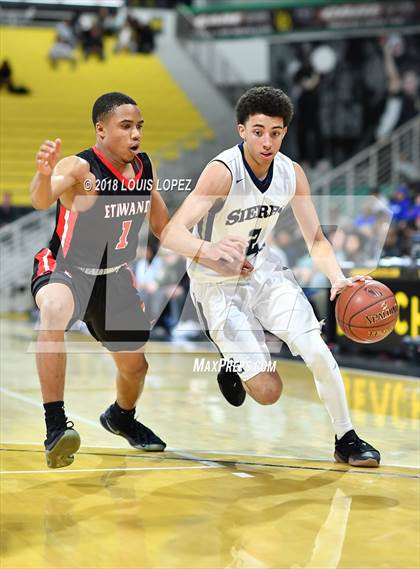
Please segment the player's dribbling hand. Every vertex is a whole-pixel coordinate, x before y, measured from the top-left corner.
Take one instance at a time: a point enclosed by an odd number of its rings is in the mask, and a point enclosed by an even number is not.
[[[201,255],[206,258],[215,261],[221,260],[230,263],[238,262],[243,264],[245,261],[245,255],[248,243],[245,239],[239,236],[228,236],[215,243],[212,243],[205,241],[202,246]]]
[[[38,172],[46,176],[51,176],[52,173],[59,159],[62,144],[61,139],[57,138],[54,142],[49,140],[44,141],[41,145],[36,156],[37,168]]]
[[[363,282],[368,280],[372,280],[372,277],[365,275],[357,275],[349,278],[344,277],[339,279],[332,283],[330,295],[330,301],[334,300],[338,294],[339,294],[348,286],[352,287],[358,280]]]

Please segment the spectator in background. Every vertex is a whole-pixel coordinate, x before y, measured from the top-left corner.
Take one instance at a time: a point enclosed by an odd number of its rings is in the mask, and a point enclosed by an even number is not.
[[[322,140],[319,136],[320,129],[319,110],[319,90],[320,78],[319,74],[315,72],[310,65],[299,70],[295,77],[295,81],[299,82],[300,90],[296,103],[296,109],[298,121],[297,130],[297,136],[300,160],[307,164],[311,169],[315,168],[318,162],[323,156]]]
[[[379,261],[381,256],[386,237],[388,233],[391,224],[392,216],[388,208],[387,210],[383,210],[376,213],[376,220],[374,225],[372,228],[372,233],[368,240],[366,249],[369,258],[373,261]]]
[[[157,275],[157,289],[154,295],[155,300],[159,307],[159,312],[161,316],[156,324],[161,325],[166,331],[169,336],[173,329],[178,323],[186,298],[188,291],[188,279],[185,269],[185,260],[174,252],[160,248],[159,253],[161,260],[161,265]]]
[[[343,248],[344,256],[346,261],[352,263],[356,266],[363,267],[369,260],[369,256],[367,252],[367,237],[358,231],[351,231],[346,237]]]
[[[358,231],[364,235],[368,236],[372,235],[373,230],[376,220],[376,216],[373,211],[370,202],[365,202],[362,206],[362,211],[356,218],[354,222],[354,226]]]
[[[138,47],[137,52],[147,54],[153,52],[155,48],[155,41],[154,32],[152,28],[149,23],[144,23],[140,21],[139,23],[138,30],[137,43]]]
[[[133,28],[132,19],[128,16],[122,26],[118,32],[117,36],[117,40],[113,51],[117,53],[122,51],[127,52],[133,52],[134,50]]]
[[[8,60],[4,59],[0,67],[0,91],[4,86],[10,93],[17,94],[29,94],[30,90],[26,87],[22,86],[18,86],[14,83],[13,78],[13,73],[12,68]]]
[[[420,216],[420,194],[417,194],[414,200],[414,204],[410,207],[408,212],[407,219],[410,222],[416,222],[416,221]]]
[[[401,55],[404,51],[404,40],[398,36],[392,36],[383,41],[383,50],[385,66],[388,80],[388,99],[377,130],[377,138],[381,139],[387,136],[395,129],[420,113],[420,104],[419,85],[417,73],[417,69],[409,62],[409,67],[399,70],[395,58]]]
[[[117,30],[117,17],[112,15],[107,7],[101,7],[98,13],[97,23],[103,32],[103,36],[111,36],[115,34]]]
[[[273,241],[271,245],[272,250],[280,257],[285,266],[293,268],[295,266],[296,262],[305,252],[305,246],[303,243],[302,239],[296,239],[291,230],[281,229],[275,233]]]
[[[369,205],[371,212],[376,215],[382,212],[389,212],[389,201],[381,192],[379,188],[373,188],[370,192],[370,198],[368,198],[367,202]]]
[[[406,256],[410,254],[410,246],[409,239],[408,235],[406,231],[393,224],[389,229],[385,239],[384,245],[382,253],[382,257],[401,257]]]
[[[84,13],[79,18],[77,24],[79,36],[83,53],[86,60],[93,55],[97,56],[102,62],[105,58],[103,38],[104,32],[96,15]]]
[[[77,40],[69,20],[64,20],[57,25],[57,34],[54,42],[48,54],[48,58],[52,67],[56,69],[60,60],[69,61],[74,68],[76,65],[76,58],[74,50],[76,46]]]
[[[134,269],[137,285],[142,297],[144,298],[145,304],[148,308],[150,313],[150,317],[154,319],[158,317],[158,306],[155,306],[154,301],[154,295],[158,288],[157,278],[161,270],[161,258],[157,255],[155,253],[151,245],[149,243],[146,248],[138,250],[137,259]]]
[[[412,205],[409,195],[408,188],[402,184],[401,186],[397,187],[392,195],[390,200],[389,207],[392,212],[393,216],[393,221],[398,223],[402,222],[406,222],[409,218],[409,212]]]
[[[85,58],[86,59],[93,55],[97,57],[99,60],[104,61],[105,57],[104,50],[103,31],[98,23],[95,23],[92,27],[87,33],[83,45],[83,50]]]
[[[322,76],[320,87],[320,130],[326,144],[326,154],[332,160],[333,166],[337,166],[359,150],[361,138],[363,134],[363,86],[354,67],[354,63],[350,57],[351,51],[351,45],[348,41],[340,44],[337,42],[333,45],[337,54],[337,64],[331,71]]]
[[[12,194],[8,192],[5,192],[2,197],[2,201],[0,205],[0,228],[7,224],[13,222],[18,216],[17,210],[12,204]]]
[[[337,259],[340,263],[346,260],[344,249],[344,245],[346,238],[346,233],[342,228],[338,226],[329,232],[328,238],[332,245]]]
[[[420,261],[420,194],[418,194],[415,199],[413,207],[410,210],[410,217],[408,226],[407,231],[409,237],[410,247],[410,256],[413,261],[419,263]]]

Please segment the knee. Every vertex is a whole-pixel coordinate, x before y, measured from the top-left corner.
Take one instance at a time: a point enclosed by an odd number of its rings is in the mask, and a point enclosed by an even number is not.
[[[57,329],[65,328],[72,317],[73,307],[71,303],[59,298],[45,298],[40,309],[41,325],[45,325],[50,329],[59,328]]]
[[[328,348],[324,345],[324,349],[305,355],[304,360],[307,367],[311,370],[313,374],[321,379],[328,371],[336,366],[335,360]]]
[[[277,373],[261,373],[255,378],[253,378],[246,383],[246,389],[253,398],[254,400],[263,405],[271,405],[277,402],[281,395],[282,391],[282,383],[281,379]]]
[[[124,376],[128,378],[142,379],[146,374],[148,370],[148,364],[144,357],[140,358],[141,357],[134,359],[130,358],[125,362],[120,362],[118,366],[119,372]]]

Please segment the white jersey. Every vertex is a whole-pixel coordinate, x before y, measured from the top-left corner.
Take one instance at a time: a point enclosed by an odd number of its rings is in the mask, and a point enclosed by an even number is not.
[[[268,255],[267,239],[275,225],[281,212],[293,198],[296,190],[296,180],[293,160],[278,152],[269,168],[266,178],[262,181],[257,178],[245,160],[242,143],[226,150],[215,157],[212,161],[219,161],[226,165],[232,175],[232,181],[229,193],[225,200],[217,200],[209,212],[193,229],[194,236],[214,243],[230,235],[239,235],[248,241],[247,259],[254,266],[254,270],[261,266]],[[188,268],[189,277],[193,280],[199,282],[219,282],[237,280],[237,276],[225,276],[202,265],[193,261]]]

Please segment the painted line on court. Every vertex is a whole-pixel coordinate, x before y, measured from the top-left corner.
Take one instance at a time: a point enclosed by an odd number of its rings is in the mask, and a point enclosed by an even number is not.
[[[11,474],[24,474],[65,473],[106,472],[119,472],[142,471],[164,471],[184,470],[213,469],[218,468],[218,466],[208,465],[201,465],[199,466],[185,466],[163,467],[138,467],[116,468],[110,468],[68,469],[56,469],[32,470],[0,471],[0,476]]]
[[[185,453],[183,457],[179,454],[176,456],[159,455],[161,456],[146,456],[143,454],[137,456],[120,454],[107,454],[95,452],[88,452],[78,451],[78,456],[103,456],[123,458],[136,458],[139,460],[162,460],[160,461],[180,460],[193,461],[202,463],[202,466],[196,468],[224,468],[242,466],[282,469],[304,470],[348,474],[367,475],[381,477],[387,477],[413,479],[420,479],[420,475],[401,473],[382,472],[376,468],[365,470],[356,467],[344,468],[331,468],[319,466],[291,465],[262,462],[241,461],[229,460],[209,461],[204,458],[193,455],[187,456],[190,453]],[[0,449],[0,452],[34,452],[39,453],[44,451],[40,450],[26,449]],[[186,467],[175,467],[178,469],[182,469]],[[271,457],[281,459],[285,457]],[[156,467],[157,471],[161,468]],[[300,460],[295,458],[291,460]]]
[[[25,402],[33,406],[43,409],[43,404],[39,401],[33,398],[20,394],[16,392],[0,386],[0,392],[13,398],[20,401]],[[94,421],[73,413],[69,413],[70,417],[82,423],[84,423],[97,428],[103,431],[103,427],[98,422]]]
[[[215,466],[219,468],[225,468],[225,465],[220,463],[219,461],[214,461],[203,458],[191,453],[183,451],[173,451],[174,454],[178,457],[185,460],[196,461],[204,465],[211,466]],[[163,460],[167,457],[162,457]]]
[[[236,476],[242,478],[253,478],[256,476],[247,473],[241,472],[235,472],[237,473],[232,473],[233,476]]]

